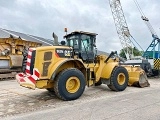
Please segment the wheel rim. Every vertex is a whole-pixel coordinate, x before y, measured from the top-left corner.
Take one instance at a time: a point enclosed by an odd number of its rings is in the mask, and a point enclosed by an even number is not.
[[[66,84],[66,88],[69,93],[73,93],[77,92],[80,87],[80,82],[78,78],[76,77],[71,77],[67,80]]]
[[[119,85],[123,85],[125,82],[125,75],[122,73],[121,72],[118,76],[118,83]]]

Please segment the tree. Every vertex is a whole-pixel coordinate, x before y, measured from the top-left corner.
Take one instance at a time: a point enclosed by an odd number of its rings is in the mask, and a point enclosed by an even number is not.
[[[133,55],[136,56],[142,56],[142,51],[140,51],[135,47],[133,48],[129,47],[129,49],[133,49]],[[127,48],[122,49],[120,51],[120,55],[119,53],[120,57],[127,59],[124,51],[125,49],[125,52]]]

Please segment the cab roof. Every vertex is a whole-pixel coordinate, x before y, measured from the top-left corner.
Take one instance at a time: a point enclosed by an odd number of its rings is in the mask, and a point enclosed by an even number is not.
[[[65,37],[76,34],[83,34],[95,36],[99,34],[96,33],[93,33],[81,31],[75,31],[73,32],[72,32],[68,34],[65,35],[64,37]]]

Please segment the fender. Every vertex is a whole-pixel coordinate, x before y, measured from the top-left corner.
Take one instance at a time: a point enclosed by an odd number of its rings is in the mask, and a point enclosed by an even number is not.
[[[51,67],[49,71],[49,75],[48,73],[50,79],[53,80],[54,80],[55,77],[60,67],[64,65],[66,63],[72,61],[72,63],[80,64],[80,65],[84,67],[82,68],[85,68],[84,64],[79,60],[71,59],[64,59],[57,62],[57,63],[52,66]],[[67,66],[66,68],[68,68]]]
[[[101,78],[109,79],[111,76],[112,70],[113,72],[114,67],[118,66],[118,62],[109,62],[111,63],[107,63],[103,68],[101,74]]]

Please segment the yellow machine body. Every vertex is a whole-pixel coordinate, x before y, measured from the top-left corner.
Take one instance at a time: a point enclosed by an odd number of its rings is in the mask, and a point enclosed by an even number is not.
[[[85,76],[86,80],[87,79],[87,76],[86,69],[89,69],[90,72],[93,72],[96,77],[95,81],[92,80],[90,75],[90,78],[88,78],[88,82],[86,81],[87,85],[90,86],[94,84],[94,82],[97,82],[101,79],[99,78],[104,78],[107,80],[109,79],[112,71],[115,66],[119,66],[118,62],[113,62],[116,61],[111,59],[107,62],[109,63],[104,63],[104,62],[107,57],[106,55],[100,55],[96,58],[98,62],[96,64],[94,63],[86,64],[88,63],[82,63],[84,62],[80,59],[74,58],[62,58],[57,55],[56,50],[56,49],[60,48],[61,49],[66,49],[70,50],[70,48],[69,47],[55,46],[42,46],[44,47],[39,47],[35,48],[36,52],[34,67],[34,68],[38,69],[38,70],[40,74],[39,80],[36,81],[36,88],[44,88],[53,87],[53,84],[51,81],[53,81],[58,73],[63,70],[69,68],[76,68],[82,71]],[[52,56],[52,58],[45,60],[46,55],[48,57],[46,53],[50,53]],[[29,86],[30,88],[32,87],[30,86]],[[51,83],[52,85],[50,85]]]
[[[94,52],[88,50],[93,50],[93,46],[89,47],[91,48],[84,47],[87,42],[87,46],[93,45],[95,34],[86,32],[75,32],[68,35],[69,37],[73,37],[73,35],[78,36],[79,34],[80,39],[77,39],[75,46],[72,47],[68,46],[47,46],[37,47],[33,49],[29,49],[27,61],[26,66],[26,70],[24,73],[20,73],[15,76],[17,80],[21,86],[34,89],[39,87],[40,89],[44,88],[50,91],[54,91],[59,98],[65,100],[72,100],[76,99],[81,96],[84,90],[86,85],[88,86],[96,86],[102,84],[106,84],[111,90],[118,91],[123,91],[127,85],[135,85],[135,83],[140,83],[140,76],[145,75],[145,72],[139,67],[130,66],[126,66],[120,65],[118,58],[114,56],[116,52],[112,52],[110,55],[100,54],[94,54]],[[89,43],[92,39],[90,38],[93,37],[93,42]],[[79,48],[75,48],[80,43]],[[87,41],[82,41],[81,36],[82,38]],[[88,39],[84,39],[87,36]],[[143,86],[139,85],[141,87],[145,87]],[[148,82],[146,78],[146,82]],[[86,49],[80,49],[84,48]]]
[[[104,62],[105,60],[108,56],[104,55],[100,55],[96,58],[99,62],[95,64],[95,63],[88,64],[84,63],[83,62],[81,59],[63,58],[57,57],[56,54],[55,49],[58,48],[63,48],[61,47],[63,46],[46,46],[44,47],[37,47],[36,50],[37,53],[35,59],[39,61],[36,61],[35,64],[35,68],[37,68],[41,74],[39,79],[41,79],[36,82],[36,87],[39,88],[47,88],[51,87],[52,89],[53,85],[53,82],[51,82],[54,79],[59,72],[65,69],[69,68],[73,68],[82,69],[83,75],[84,73],[86,80],[87,78],[86,68],[87,70],[88,68],[90,72],[94,72],[96,78],[94,82],[90,77],[87,83],[87,80],[86,82],[88,86],[92,86],[94,83],[98,82],[101,78],[105,78],[108,81],[114,68],[119,65],[118,58],[117,60],[109,59],[110,60],[106,63]],[[147,85],[148,83],[148,81],[146,76],[144,70],[139,67],[140,66],[124,65],[120,65],[123,66],[128,72],[129,76],[129,80],[128,85],[131,86],[139,86],[138,83],[139,85],[139,81],[141,81],[141,76],[145,76],[144,77],[146,80],[144,83],[142,86],[142,83],[140,86],[140,87],[144,87],[146,86],[146,82],[147,80]],[[46,57],[43,55],[47,52],[52,52],[53,58],[47,61],[44,61],[45,58],[41,57],[44,59],[39,59],[39,56],[43,56]],[[50,63],[48,67],[46,68],[43,66],[45,62]],[[46,72],[46,74],[45,75],[42,73]],[[44,81],[46,81],[46,84],[44,84]],[[64,48],[66,49],[68,47],[63,47]],[[42,83],[41,81],[42,78]],[[45,52],[44,50],[45,48]],[[47,81],[51,81],[49,82]],[[50,85],[51,83],[52,85]],[[41,83],[43,84],[40,84]]]

